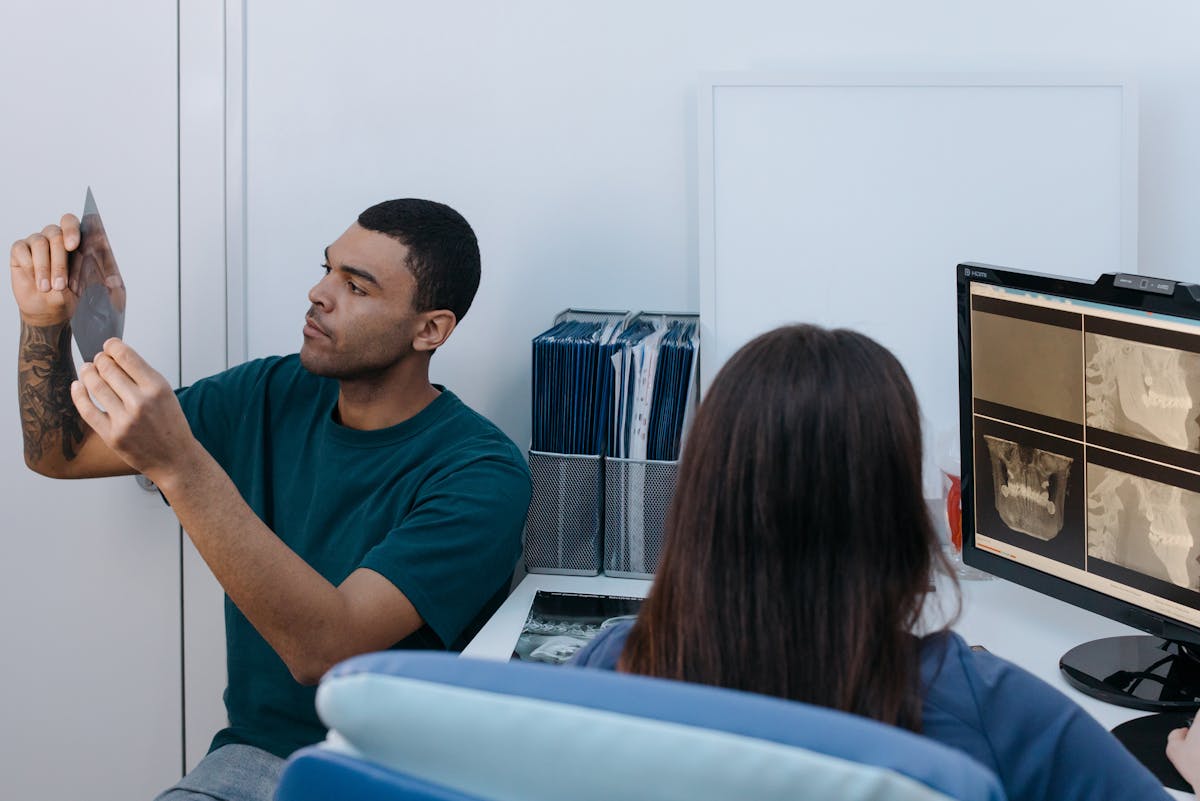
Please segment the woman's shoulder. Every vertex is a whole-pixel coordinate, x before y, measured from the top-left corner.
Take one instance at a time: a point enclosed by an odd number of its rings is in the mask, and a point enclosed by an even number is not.
[[[946,631],[925,637],[921,643],[921,673],[924,695],[922,731],[927,736],[967,752],[999,775],[1011,799],[1166,798],[1156,779],[1121,746],[1109,732],[1068,696],[1023,668],[983,649],[972,649],[958,634]],[[1057,755],[1030,760],[1029,754]]]
[[[921,675],[927,694],[945,696],[947,691],[964,693],[968,700],[979,706],[993,703],[1009,705],[1014,698],[1022,698],[1034,701],[1042,708],[1065,708],[1085,714],[1072,699],[1058,689],[1029,671],[979,646],[971,646],[957,633],[947,630],[926,636],[921,642]],[[1024,714],[1018,705],[1013,714]]]
[[[1010,710],[1011,716],[1025,715],[1026,703],[1012,703],[1017,698],[1035,703],[1038,708],[1079,708],[1069,698],[1028,671],[982,648],[969,646],[959,634],[946,630],[922,638],[920,650],[921,676],[927,707],[932,705],[960,718],[969,725],[981,727],[990,716],[981,713],[991,707]]]

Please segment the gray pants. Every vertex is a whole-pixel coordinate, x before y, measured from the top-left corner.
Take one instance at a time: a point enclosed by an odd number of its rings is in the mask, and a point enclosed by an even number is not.
[[[196,767],[181,779],[179,783],[160,794],[154,801],[253,801],[271,801],[285,761],[270,753],[248,745],[229,744],[206,755]]]

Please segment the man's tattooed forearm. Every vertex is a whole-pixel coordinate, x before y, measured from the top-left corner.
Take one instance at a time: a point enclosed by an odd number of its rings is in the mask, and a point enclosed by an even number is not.
[[[71,400],[70,387],[76,375],[71,352],[71,334],[69,324],[33,328],[22,322],[18,360],[18,386],[26,462],[31,465],[39,463],[57,445],[66,461],[74,460],[85,437],[84,424]]]

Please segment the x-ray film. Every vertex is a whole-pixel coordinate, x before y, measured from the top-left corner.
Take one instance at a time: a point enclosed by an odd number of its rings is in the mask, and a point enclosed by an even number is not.
[[[69,288],[80,298],[71,322],[76,344],[84,361],[92,361],[109,338],[122,336],[126,297],[125,288],[90,187],[87,191],[84,210],[80,223],[80,244],[68,258],[68,274]]]
[[[538,590],[535,595],[524,626],[513,649],[512,659],[561,665],[602,631],[621,622],[634,619],[642,604],[642,599],[622,596],[589,595],[543,591]]]

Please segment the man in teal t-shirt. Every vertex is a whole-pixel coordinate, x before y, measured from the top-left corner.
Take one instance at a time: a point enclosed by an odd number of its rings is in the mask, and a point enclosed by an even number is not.
[[[65,281],[66,253],[79,246],[78,220],[71,215],[13,246],[12,281],[23,324],[18,368],[27,464],[42,474],[67,478],[143,473],[158,486],[225,591],[229,686],[224,695],[231,725],[217,734],[204,761],[159,799],[269,799],[286,755],[325,736],[313,706],[316,682],[331,665],[354,654],[389,648],[458,648],[503,595],[517,560],[530,487],[527,465],[511,440],[444,388],[429,382],[429,361],[467,311],[478,286],[480,258],[475,235],[461,215],[443,204],[411,199],[389,201],[370,208],[326,250],[325,276],[311,289],[300,354],[252,361],[172,393],[169,383],[125,343],[114,339],[75,377],[70,350],[70,318],[79,299]]]

